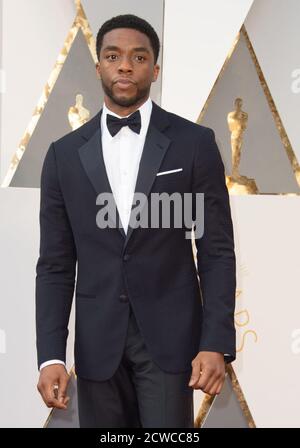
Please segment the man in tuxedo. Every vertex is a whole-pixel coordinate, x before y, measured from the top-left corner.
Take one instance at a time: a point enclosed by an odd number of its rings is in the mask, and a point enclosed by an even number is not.
[[[36,269],[36,324],[38,365],[41,373],[37,387],[48,407],[67,409],[67,387],[69,379],[65,364],[69,317],[75,288],[75,361],[80,427],[194,427],[193,391],[198,388],[211,395],[220,394],[225,376],[225,364],[236,359],[234,316],[236,279],[233,229],[223,164],[212,129],[194,123],[163,109],[149,98],[151,83],[156,81],[159,71],[158,59],[160,44],[157,34],[150,24],[137,16],[127,14],[114,17],[103,24],[97,35],[97,57],[96,71],[104,90],[104,105],[92,119],[78,129],[52,143],[47,151],[41,175],[40,230],[40,252]],[[197,249],[197,264],[194,260],[191,240],[187,235],[190,225],[176,226],[172,215],[169,225],[140,226],[133,220],[136,192],[149,199],[155,195],[176,193],[181,199],[188,193],[191,197],[190,210]],[[203,194],[204,230],[200,237],[198,232],[197,195]],[[139,208],[138,218],[154,215],[148,201]],[[114,201],[115,208],[108,207],[103,198]]]

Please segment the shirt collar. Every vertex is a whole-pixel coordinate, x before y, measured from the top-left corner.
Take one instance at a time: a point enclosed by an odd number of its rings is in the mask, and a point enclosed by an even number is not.
[[[139,110],[141,115],[141,129],[140,134],[136,134],[136,135],[143,138],[146,134],[150,120],[152,108],[152,101],[150,97],[146,98],[148,99],[136,110]],[[115,116],[119,118],[125,118],[113,112],[106,106],[105,102],[103,102],[102,112],[101,117],[101,131],[103,136],[104,132],[110,139],[114,139],[107,128],[106,121],[106,115],[109,114]],[[125,117],[127,117],[132,114],[130,114]]]

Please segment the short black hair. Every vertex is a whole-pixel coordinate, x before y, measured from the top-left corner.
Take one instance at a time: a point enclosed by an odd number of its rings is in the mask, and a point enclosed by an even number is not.
[[[102,45],[104,35],[108,32],[114,29],[119,28],[129,28],[137,30],[145,34],[149,38],[154,54],[154,61],[156,65],[156,63],[159,55],[160,45],[159,37],[153,27],[145,20],[135,15],[131,14],[126,14],[113,17],[105,22],[103,24],[99,30],[97,35],[96,44],[96,50],[98,59],[99,61],[100,52]]]

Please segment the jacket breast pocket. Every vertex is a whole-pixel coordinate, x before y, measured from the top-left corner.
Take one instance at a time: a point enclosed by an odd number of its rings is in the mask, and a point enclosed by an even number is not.
[[[186,177],[183,168],[179,170],[162,170],[156,174],[155,180],[153,186],[153,191],[158,192],[168,192],[166,193],[181,192],[186,189]]]
[[[169,175],[168,176],[173,174],[180,173],[183,171],[183,168],[178,168],[174,169],[161,171],[156,174],[156,176],[165,176]]]

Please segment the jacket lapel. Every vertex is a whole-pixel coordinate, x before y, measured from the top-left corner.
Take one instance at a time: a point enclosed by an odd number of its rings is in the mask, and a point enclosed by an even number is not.
[[[128,225],[127,235],[124,231],[113,195],[107,174],[103,157],[101,138],[100,118],[102,113],[102,108],[99,113],[91,120],[79,130],[82,136],[87,142],[78,149],[79,156],[83,166],[97,194],[108,192],[112,195],[115,213],[110,209],[109,218],[114,226],[118,227],[124,239],[124,251],[134,229]],[[151,116],[139,167],[135,189],[135,192],[142,193],[148,197],[160,166],[171,141],[163,132],[169,125],[168,113],[152,101],[152,111]]]
[[[159,130],[154,124],[150,122],[140,162],[135,189],[135,192],[142,193],[148,197],[160,166],[170,143],[170,139]],[[129,224],[124,245],[124,250],[134,230],[134,229]],[[145,205],[144,203],[139,209],[140,215]],[[131,211],[130,221],[132,216],[132,212]]]

